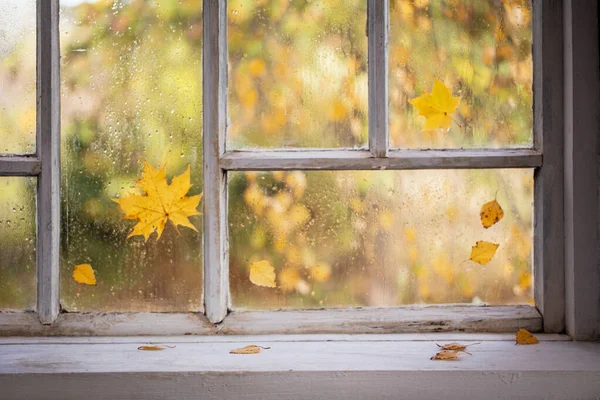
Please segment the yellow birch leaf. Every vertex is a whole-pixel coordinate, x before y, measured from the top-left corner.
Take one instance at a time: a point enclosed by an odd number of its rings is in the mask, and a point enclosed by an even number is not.
[[[525,329],[520,328],[522,329],[519,329],[516,335],[516,344],[521,345],[529,345],[536,344],[539,342],[537,338],[531,333]]]
[[[125,214],[122,219],[138,220],[128,238],[133,236],[142,235],[147,240],[153,232],[157,233],[157,239],[159,241],[167,221],[171,221],[176,230],[178,225],[184,226],[197,231],[194,225],[189,221],[188,217],[201,214],[196,210],[203,194],[187,197],[186,194],[192,186],[190,182],[190,166],[188,165],[186,172],[178,176],[173,177],[171,184],[167,183],[165,165],[159,170],[154,168],[146,162],[140,180],[136,183],[146,194],[142,196],[133,195],[119,199],[113,199]]]
[[[481,343],[479,342],[466,345],[454,342],[446,344],[442,345],[437,344],[438,347],[445,351],[454,351],[459,352],[461,351],[466,353],[470,355],[472,353],[470,353],[466,351],[467,347]]]
[[[276,287],[275,279],[276,275],[275,274],[274,267],[266,260],[262,260],[257,262],[252,263],[250,267],[250,273],[249,278],[252,283],[258,286],[269,287]]]
[[[486,229],[490,227],[498,222],[503,218],[504,214],[503,210],[499,203],[495,200],[486,203],[481,207],[480,216],[483,227]]]
[[[435,78],[433,87],[431,93],[426,93],[409,101],[417,110],[421,116],[426,118],[424,129],[427,130],[440,129],[447,130],[451,127],[452,119],[451,114],[455,113],[457,107],[459,103],[459,97],[453,97],[450,90],[439,79]]]
[[[73,274],[73,279],[78,283],[88,285],[96,285],[96,280],[94,271],[90,264],[81,264],[74,267]]]
[[[470,260],[483,265],[487,264],[493,257],[499,245],[485,241],[477,241],[475,246],[473,246],[471,251]]]
[[[260,353],[261,349],[269,349],[269,347],[262,347],[255,345],[249,345],[244,347],[235,349],[231,351],[230,350],[230,354],[255,354]]]
[[[159,351],[164,350],[168,348],[175,348],[175,346],[159,345],[145,345],[138,347],[138,350],[149,351]]]
[[[435,354],[434,356],[429,359],[434,360],[454,361],[459,360],[459,353],[458,351],[450,350],[445,350]]]

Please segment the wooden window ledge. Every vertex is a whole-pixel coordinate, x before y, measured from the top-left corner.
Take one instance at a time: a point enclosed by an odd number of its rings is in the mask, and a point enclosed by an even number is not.
[[[519,398],[536,399],[597,398],[600,394],[600,343],[573,342],[565,335],[539,334],[540,344],[527,346],[516,346],[512,334],[425,333],[420,334],[215,336],[128,337],[65,338],[61,337],[29,338],[0,338],[0,399],[177,399],[370,399],[467,399]],[[433,361],[429,359],[438,349],[437,344],[453,341],[464,343],[482,342],[469,348],[472,355],[462,354],[460,361]],[[231,349],[253,344],[271,348],[254,355],[231,355]],[[138,346],[148,343],[158,343],[176,346],[162,351],[139,351]]]

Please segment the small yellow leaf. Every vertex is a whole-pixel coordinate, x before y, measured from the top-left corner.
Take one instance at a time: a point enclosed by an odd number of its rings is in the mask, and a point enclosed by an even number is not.
[[[94,271],[90,264],[81,264],[74,267],[73,274],[73,279],[78,283],[88,285],[96,285],[96,280]]]
[[[470,258],[469,259],[482,265],[487,264],[494,256],[499,244],[496,244],[484,241],[477,241],[475,246],[472,247]]]
[[[459,360],[459,353],[458,351],[450,350],[445,350],[434,354],[436,355],[430,358],[432,360],[439,360],[452,361]]]
[[[424,129],[427,130],[440,129],[447,130],[451,127],[452,119],[450,114],[454,114],[459,103],[459,97],[453,97],[450,90],[439,79],[435,78],[431,94],[427,93],[408,101],[418,110],[420,115],[426,118]]]
[[[525,329],[519,329],[516,335],[516,344],[521,345],[527,345],[536,344],[539,342],[537,338],[535,336]]]
[[[480,216],[483,227],[487,229],[498,222],[503,218],[504,214],[503,210],[499,203],[495,200],[493,200],[484,204],[481,209]]]
[[[145,345],[138,347],[138,350],[151,351],[159,351],[164,350],[168,348],[175,348],[175,346],[159,345]]]
[[[250,274],[249,278],[252,283],[258,286],[269,287],[276,287],[275,280],[276,275],[275,274],[274,267],[266,260],[262,260],[257,262],[252,263],[250,267]]]
[[[249,345],[244,347],[235,349],[231,351],[230,350],[230,354],[255,354],[260,353],[261,349],[261,348],[268,349],[270,348],[268,347],[262,347],[255,345]]]

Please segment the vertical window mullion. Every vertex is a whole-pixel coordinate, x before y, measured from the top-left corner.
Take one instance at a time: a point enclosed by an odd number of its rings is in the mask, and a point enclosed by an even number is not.
[[[534,290],[535,304],[542,314],[545,332],[560,332],[564,330],[565,303],[564,236],[563,191],[564,181],[563,170],[564,166],[563,151],[564,142],[563,105],[563,40],[562,1],[542,0],[533,2],[534,122],[534,148],[543,152],[543,164],[541,168],[536,169],[534,189]]]
[[[56,320],[59,312],[59,281],[60,217],[60,59],[59,36],[59,0],[37,0],[37,117],[36,152],[41,164],[41,171],[38,177],[37,190],[37,310],[42,324],[50,324]]]
[[[219,167],[219,160],[225,151],[225,141],[227,114],[227,1],[204,0],[203,65],[203,130],[204,180],[203,189],[204,197],[204,297],[205,311],[209,320],[214,323],[221,322],[227,313],[229,276],[227,225],[227,173]]]
[[[387,157],[389,145],[388,136],[388,48],[389,26],[389,0],[368,0],[367,24],[368,46],[368,73],[369,81],[368,85],[369,103],[369,148],[374,157]]]

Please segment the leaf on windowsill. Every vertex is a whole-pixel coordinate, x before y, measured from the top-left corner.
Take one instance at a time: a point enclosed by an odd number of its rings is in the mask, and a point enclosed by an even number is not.
[[[175,348],[177,346],[159,345],[143,345],[138,347],[138,350],[149,351],[162,351],[162,350]]]
[[[459,356],[460,351],[450,350],[444,350],[437,353],[432,357],[429,359],[434,360],[453,361],[457,361],[460,359]]]
[[[468,352],[469,351],[466,351],[467,347],[475,345],[482,343],[480,342],[474,343],[466,345],[454,342],[446,344],[442,345],[436,343],[436,345],[445,351],[449,351],[464,352],[470,355],[472,354]]]
[[[167,222],[170,221],[175,229],[179,226],[187,227],[197,232],[195,226],[189,221],[188,217],[200,214],[197,209],[203,194],[187,197],[187,193],[192,186],[190,182],[190,165],[183,174],[173,177],[171,184],[167,184],[165,165],[160,170],[154,168],[145,161],[143,171],[141,175],[141,179],[137,181],[137,185],[144,191],[146,195],[132,195],[118,199],[111,199],[118,204],[124,213],[123,219],[138,220],[128,237],[143,235],[146,242],[152,233],[156,232],[159,240]]]
[[[499,203],[495,200],[486,203],[481,207],[480,216],[483,227],[487,229],[492,226],[498,222],[503,218],[504,214],[503,210]]]
[[[235,349],[230,351],[230,354],[256,354],[260,353],[261,349],[270,349],[270,347],[263,347],[255,345],[249,345],[244,347]]]
[[[520,328],[516,334],[516,344],[519,345],[528,345],[537,344],[539,341],[536,336],[535,336],[531,333],[525,329]]]
[[[474,247],[472,247],[471,254],[469,260],[473,261],[482,265],[489,263],[495,254],[500,244],[496,244],[485,241],[477,241]]]
[[[459,97],[453,97],[449,88],[444,85],[444,83],[435,77],[433,87],[431,93],[426,93],[409,101],[417,110],[420,116],[426,117],[424,130],[428,130],[441,129],[448,132],[453,120],[451,114],[455,113],[459,103]]]
[[[74,281],[80,284],[91,285],[93,286],[96,285],[96,280],[94,271],[92,268],[91,264],[81,264],[75,266],[73,272],[73,277]]]
[[[249,278],[252,283],[258,286],[274,288],[276,285],[275,280],[276,276],[274,268],[269,261],[265,260],[261,260],[253,263],[250,266],[250,273]]]

